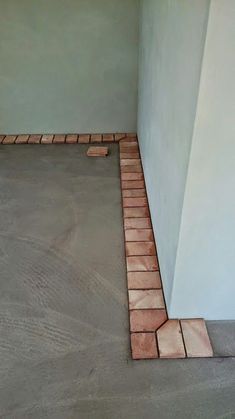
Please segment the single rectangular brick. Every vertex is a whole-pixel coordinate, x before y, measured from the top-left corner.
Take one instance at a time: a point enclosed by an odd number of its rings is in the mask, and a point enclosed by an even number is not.
[[[124,173],[143,173],[142,170],[142,169],[141,165],[138,166],[134,165],[132,166],[121,166],[121,171],[122,175]]]
[[[17,137],[15,141],[16,144],[26,144],[28,142],[29,136],[30,135],[21,135],[17,136]]]
[[[42,144],[52,144],[54,136],[55,135],[43,135],[41,141]]]
[[[43,136],[39,135],[35,134],[36,135],[30,135],[28,142],[30,144],[40,144],[41,138]]]
[[[90,146],[87,152],[87,156],[92,157],[106,157],[108,154],[108,147],[102,147],[92,146],[91,148]]]
[[[78,142],[81,143],[86,144],[90,142],[90,135],[88,134],[81,134],[80,136],[79,134]]]
[[[150,218],[124,218],[124,226],[125,230],[132,229],[151,229],[151,223]]]
[[[126,147],[128,146],[122,147],[120,145],[120,154],[127,153],[129,153],[134,154],[139,153],[139,149],[138,146],[132,147]],[[134,160],[133,158],[132,160]]]
[[[144,178],[143,173],[122,173],[121,176],[122,181],[133,180],[143,180]]]
[[[120,141],[120,145],[123,146],[128,146],[133,147],[137,145],[138,147],[138,142],[136,138],[135,138],[130,141],[130,137],[125,136],[127,137],[125,139]]]
[[[91,135],[91,142],[94,143],[101,143],[102,141],[102,135],[100,134],[95,134]]]
[[[136,208],[130,207],[132,208],[124,208],[124,218],[149,218],[149,212],[148,207],[140,207]]]
[[[131,310],[136,309],[134,310],[141,309],[165,309],[165,304],[163,296],[162,290],[158,289],[153,289],[155,290],[130,290],[128,291],[129,297],[129,309]]]
[[[16,136],[12,135],[6,135],[8,136],[4,136],[6,137],[4,138],[2,143],[5,144],[14,144],[16,139]]]
[[[71,144],[77,143],[78,141],[78,135],[74,134],[68,134],[66,137],[66,143]]]
[[[187,357],[213,357],[213,352],[212,348],[205,323],[204,319],[190,319],[186,320],[180,320],[186,349]]]
[[[145,189],[145,185],[144,181],[140,180],[141,181],[122,181],[122,189]]]
[[[115,137],[115,141],[118,142],[126,137],[126,134],[124,133],[118,133],[113,137]]]
[[[131,343],[132,357],[134,360],[147,359],[154,359],[158,358],[158,353],[155,333],[132,333],[131,336]]]
[[[134,310],[130,311],[130,328],[131,332],[155,332],[167,319],[166,309],[147,309],[141,310]]]
[[[113,142],[114,140],[114,135],[112,134],[104,134],[103,137],[103,142]]]
[[[146,197],[146,193],[145,189],[133,189],[127,190],[129,189],[125,189],[122,191],[122,195],[124,198],[135,197]]]
[[[157,270],[156,272],[129,272],[127,275],[128,285],[128,289],[160,289],[161,287],[161,283],[160,274]]]
[[[154,240],[153,233],[151,229],[131,229],[129,230],[125,230],[125,239],[127,242],[140,241],[152,241]]]
[[[147,200],[146,198],[123,198],[123,206],[124,208],[131,207],[146,207],[148,205]]]
[[[65,135],[55,135],[53,141],[53,143],[58,144],[65,143]]]
[[[139,152],[137,153],[120,153],[120,158],[123,159],[140,159],[140,155]]]
[[[129,256],[144,256],[142,255],[148,256],[152,256],[156,255],[156,253],[155,246],[153,242],[126,242],[126,255]]]
[[[159,354],[160,358],[185,358],[186,357],[184,346],[181,329],[179,320],[169,320],[162,326],[157,331],[157,338],[159,350]]]
[[[136,165],[136,166],[140,165],[140,159],[120,159],[120,164],[121,166],[125,166]]]
[[[155,271],[159,270],[158,263],[156,256],[131,256],[126,258],[127,262],[127,270],[128,272],[151,271]]]

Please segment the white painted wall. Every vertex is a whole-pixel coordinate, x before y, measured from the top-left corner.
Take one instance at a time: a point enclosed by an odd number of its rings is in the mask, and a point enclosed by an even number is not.
[[[235,125],[234,121],[235,113],[235,0],[212,0],[210,11],[205,51],[203,62],[199,96],[186,189],[174,281],[174,287],[169,312],[174,317],[203,316],[208,319],[235,319],[235,273],[234,269],[235,257]]]
[[[139,99],[138,132],[154,230],[158,246],[159,257],[167,305],[170,306],[181,218],[188,164],[195,117],[202,58],[203,54],[209,7],[209,0],[142,0],[141,4],[140,37],[140,50],[139,67],[140,71],[139,90]]]

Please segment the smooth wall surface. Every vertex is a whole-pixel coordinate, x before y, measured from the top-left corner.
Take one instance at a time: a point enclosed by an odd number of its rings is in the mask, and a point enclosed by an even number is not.
[[[59,133],[74,132],[128,132],[136,130],[137,87],[138,34],[139,0],[41,0],[37,1],[25,0],[0,0],[0,133],[38,133],[55,132]]]
[[[139,64],[140,70],[139,93],[139,114],[138,131],[154,229],[158,247],[159,257],[167,305],[170,306],[182,210],[189,157],[195,117],[202,58],[203,54],[209,7],[209,0],[147,0],[141,0],[141,39]]]
[[[203,62],[199,97],[185,197],[175,275],[172,299],[169,312],[171,316],[203,316],[208,319],[235,319],[235,305],[234,301],[235,289],[234,265],[235,257],[235,130],[234,122],[235,108],[235,87],[234,82],[235,60],[235,0],[212,0],[210,11],[206,44]]]

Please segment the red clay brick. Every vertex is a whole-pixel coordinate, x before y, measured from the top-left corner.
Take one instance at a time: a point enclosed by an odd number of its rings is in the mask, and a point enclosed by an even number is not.
[[[122,173],[121,176],[122,181],[133,180],[143,180],[144,178],[143,173]]]
[[[120,158],[123,159],[138,159],[140,158],[140,154],[138,153],[120,153]]]
[[[28,142],[30,144],[40,144],[41,139],[41,135],[36,135],[37,134],[33,135],[30,135]]]
[[[120,145],[120,154],[127,153],[132,153],[130,154],[134,153],[133,154],[139,153],[139,149],[138,146],[132,147],[126,147],[128,146],[122,147]]]
[[[144,181],[140,180],[141,181],[122,181],[122,189],[141,189],[145,188],[145,184]]]
[[[71,144],[77,143],[78,141],[78,135],[74,134],[70,134],[66,136],[66,143]]]
[[[156,272],[130,272],[127,274],[128,284],[128,289],[160,289],[161,287],[161,283],[160,274],[157,270]]]
[[[17,136],[17,137],[15,141],[16,144],[24,144],[28,143],[29,135],[21,135]]]
[[[55,135],[53,141],[53,143],[58,144],[65,143],[65,135]]]
[[[130,290],[128,291],[129,297],[129,306],[130,310],[137,309],[165,309],[165,305],[162,290],[160,289],[155,289],[153,290]]]
[[[5,136],[5,137],[2,143],[5,144],[14,144],[16,139],[16,136],[12,135],[9,135]]]
[[[148,218],[149,216],[149,212],[148,207],[139,207],[137,208],[124,208],[124,218]]]
[[[122,133],[117,133],[119,134],[115,134],[115,141],[118,142],[126,137],[126,134]]]
[[[151,223],[150,218],[125,218],[124,221],[124,227],[126,230],[131,229],[151,229]]]
[[[125,139],[120,141],[120,146],[122,147],[126,146],[131,148],[132,147],[138,146],[138,141],[135,139],[134,139],[130,141],[130,137],[126,137]]]
[[[123,206],[124,208],[131,207],[146,207],[148,205],[147,200],[146,198],[123,198]]]
[[[124,189],[122,192],[122,194],[123,198],[136,197],[146,197],[146,193],[145,189],[133,189],[127,190],[129,189]]]
[[[131,229],[129,230],[125,230],[125,239],[127,242],[138,241],[152,241],[154,240],[153,233],[151,229],[139,229],[133,230],[135,229]]]
[[[130,138],[137,138],[137,133],[126,133],[126,136]]]
[[[157,332],[157,338],[159,350],[159,354],[160,358],[185,358],[186,354],[185,353],[184,345],[179,320],[168,320]]]
[[[41,143],[44,144],[52,144],[54,136],[55,135],[43,135],[42,140],[41,138]]]
[[[130,328],[131,332],[155,332],[167,319],[166,309],[145,309],[143,310],[134,310],[130,311]]]
[[[120,161],[120,165],[123,166],[131,166],[129,165],[139,166],[140,164],[140,159],[121,159]]]
[[[155,333],[132,333],[131,336],[131,340],[132,358],[135,359],[154,359],[158,358],[158,353],[156,341]]]
[[[122,175],[124,173],[142,173],[142,169],[141,165],[138,166],[134,165],[132,166],[123,166],[121,167],[121,171]]]
[[[127,264],[127,271],[130,272],[150,271],[155,271],[159,270],[158,264],[156,256],[131,256],[126,258]]]
[[[114,135],[112,134],[104,134],[103,137],[103,142],[113,142],[114,140]]]
[[[91,143],[101,143],[102,141],[102,135],[100,134],[94,134],[92,135],[91,136]]]
[[[90,142],[90,135],[88,134],[81,134],[83,135],[79,135],[78,142],[81,143],[86,144]]]
[[[155,245],[154,242],[127,242],[126,245],[126,255],[129,256],[144,256],[142,255],[148,256],[152,256],[156,255]]]
[[[186,349],[187,356],[191,358],[194,357],[213,357],[213,352],[212,348],[206,327],[204,319],[189,319],[187,320],[180,320]]]
[[[106,157],[108,154],[108,147],[102,147],[92,146],[91,148],[90,146],[87,152],[87,156],[92,157]]]

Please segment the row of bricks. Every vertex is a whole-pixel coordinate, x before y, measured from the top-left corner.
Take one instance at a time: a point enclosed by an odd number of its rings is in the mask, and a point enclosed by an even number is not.
[[[126,139],[126,141],[131,141],[131,139],[136,140],[136,134],[132,133],[122,134],[92,134],[94,135],[86,134],[78,135],[74,134],[62,135],[9,135],[0,135],[0,143],[5,144],[63,144],[65,143],[70,144],[74,144],[78,143],[83,144],[91,143],[112,142],[118,142],[123,139]]]
[[[137,359],[168,358],[176,358],[212,356],[212,350],[204,321],[200,319],[182,320],[168,320],[164,299],[157,257],[148,204],[144,179],[138,145],[137,141],[128,142],[124,140],[119,143],[120,154],[121,183],[124,223],[125,243],[130,323],[132,358]]]

